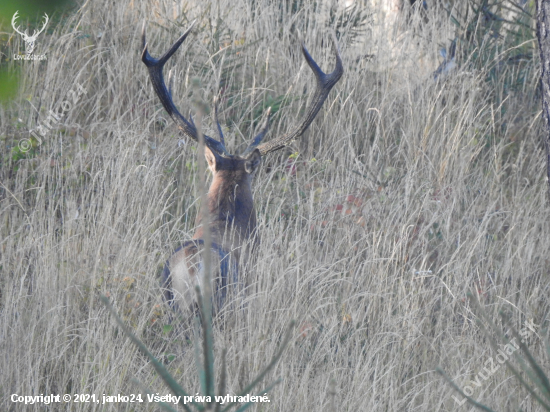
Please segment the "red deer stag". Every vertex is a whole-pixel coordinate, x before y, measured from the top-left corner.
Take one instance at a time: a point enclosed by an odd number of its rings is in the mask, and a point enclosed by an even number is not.
[[[207,196],[207,204],[202,205],[196,220],[197,229],[191,241],[186,242],[167,260],[163,273],[165,296],[173,305],[178,302],[191,306],[195,301],[195,286],[200,284],[202,280],[203,255],[204,243],[204,226],[203,217],[208,215],[212,243],[211,250],[212,259],[214,302],[216,308],[220,309],[224,302],[229,284],[239,285],[238,265],[242,252],[242,246],[253,237],[256,227],[256,217],[251,186],[253,178],[260,165],[262,156],[282,148],[298,137],[302,135],[315,118],[332,88],[339,80],[344,72],[336,41],[334,34],[332,40],[337,65],[331,74],[324,73],[310,55],[303,43],[302,50],[305,59],[316,77],[316,88],[311,102],[307,108],[303,121],[290,132],[265,143],[261,143],[268,130],[269,110],[259,133],[254,138],[245,151],[239,155],[231,155],[226,149],[224,139],[215,108],[215,118],[219,140],[203,134],[205,146],[205,157],[213,178]],[[153,87],[164,108],[183,133],[194,141],[199,141],[199,133],[192,119],[188,120],[177,110],[163,77],[163,67],[191,32],[193,25],[176,41],[162,57],[155,59],[148,53],[144,23],[142,37],[143,48],[142,61],[147,66]]]

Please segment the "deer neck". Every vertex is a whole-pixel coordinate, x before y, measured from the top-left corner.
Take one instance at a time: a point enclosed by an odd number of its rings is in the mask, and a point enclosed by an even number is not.
[[[227,173],[217,172],[214,177],[207,196],[207,202],[212,240],[218,243],[234,247],[241,244],[249,238],[256,227],[256,219],[251,186],[252,177],[245,173]],[[194,237],[198,238],[202,237],[204,217],[204,206],[201,206],[201,212],[197,217],[197,226],[201,225]]]

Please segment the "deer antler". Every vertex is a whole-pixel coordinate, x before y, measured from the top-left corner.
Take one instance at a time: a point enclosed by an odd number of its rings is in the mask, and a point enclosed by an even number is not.
[[[317,83],[315,92],[302,123],[286,134],[277,138],[271,140],[258,146],[258,149],[262,156],[285,147],[289,143],[304,133],[318,113],[332,88],[340,79],[344,71],[341,58],[339,52],[335,35],[333,32],[332,37],[333,50],[336,56],[336,66],[332,73],[327,74],[322,71],[313,59],[306,48],[304,43],[302,43],[302,52],[308,64],[314,73]]]
[[[42,27],[37,33],[36,29],[33,33],[32,37],[34,38],[38,36],[45,28],[49,20],[48,14],[44,13],[44,17],[45,19],[44,23]]]
[[[24,37],[28,36],[26,31],[26,29],[24,33],[22,32],[16,27],[15,22],[17,20],[18,16],[18,11],[16,11],[12,18],[12,26],[17,33]]]
[[[290,132],[268,142],[261,144],[268,130],[271,109],[268,109],[265,120],[259,133],[254,138],[241,157],[246,157],[257,148],[262,156],[284,147],[293,140],[303,134],[317,115],[333,86],[339,81],[344,71],[335,36],[333,33],[332,38],[332,44],[336,59],[336,66],[332,73],[327,74],[322,71],[311,56],[302,42],[302,51],[306,61],[315,75],[317,83],[313,97],[302,122]],[[142,39],[143,47],[142,60],[148,68],[153,87],[163,106],[182,132],[194,140],[198,142],[198,132],[191,117],[189,122],[177,109],[172,100],[171,91],[167,89],[162,72],[164,65],[184,41],[191,31],[195,23],[194,21],[189,28],[170,48],[160,59],[153,59],[148,52],[145,34],[145,22],[143,26]],[[226,149],[224,140],[218,118],[218,103],[216,99],[215,104],[215,118],[220,141],[218,141],[204,134],[205,144],[213,151],[224,157],[230,156]]]
[[[183,133],[195,141],[199,140],[197,129],[193,121],[188,121],[178,110],[173,102],[171,94],[167,89],[164,80],[162,71],[165,64],[187,37],[195,24],[195,20],[189,28],[170,48],[165,54],[158,59],[153,58],[148,52],[146,40],[145,21],[143,25],[142,36],[142,43],[143,47],[142,58],[143,63],[147,66],[153,87],[156,93],[168,114],[178,126]],[[218,141],[211,137],[203,134],[205,143],[209,149],[224,157],[228,157],[229,155],[222,140]]]

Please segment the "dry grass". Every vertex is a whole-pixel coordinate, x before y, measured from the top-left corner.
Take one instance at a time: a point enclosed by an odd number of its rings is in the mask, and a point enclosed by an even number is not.
[[[254,186],[262,242],[255,261],[248,266],[247,309],[227,314],[215,329],[216,357],[227,347],[228,387],[235,394],[273,356],[290,319],[297,319],[295,338],[270,377],[283,376],[283,382],[270,393],[270,407],[254,406],[253,410],[308,411],[328,409],[330,381],[335,379],[337,411],[458,410],[450,387],[433,370],[439,365],[462,386],[479,372],[494,352],[475,322],[465,293],[472,291],[496,322],[498,310],[507,310],[519,329],[528,318],[542,329],[548,327],[549,306],[550,230],[537,82],[538,62],[531,58],[522,88],[508,88],[504,81],[488,81],[484,71],[463,66],[444,81],[434,82],[424,62],[433,62],[448,27],[435,19],[419,24],[414,35],[395,35],[403,57],[375,72],[364,58],[366,47],[340,41],[346,72],[305,137],[291,151],[267,158]],[[149,51],[156,57],[179,36],[190,19],[199,18],[197,34],[173,59],[175,100],[186,114],[193,108],[192,100],[212,101],[221,78],[224,94],[222,118],[231,150],[242,149],[266,106],[282,105],[272,124],[270,137],[290,128],[313,85],[291,25],[300,29],[310,51],[325,70],[333,65],[322,15],[307,7],[294,17],[263,0],[254,12],[248,0],[203,2],[178,11],[167,1],[118,3],[96,0],[39,39],[36,53],[47,53],[47,62],[10,62],[22,68],[21,92],[12,103],[0,108],[1,167],[0,172],[0,410],[44,410],[42,406],[13,405],[8,396],[59,393],[132,394],[140,390],[130,379],[135,377],[155,391],[167,391],[154,371],[115,326],[97,297],[106,293],[137,335],[165,361],[176,378],[193,393],[199,390],[191,346],[175,333],[166,333],[169,315],[160,294],[158,274],[173,249],[192,235],[199,191],[194,144],[178,145],[180,137],[154,95],[140,57],[142,20],[148,19]],[[497,410],[541,410],[503,366],[472,395]],[[37,148],[23,156],[13,147],[54,110],[78,81],[87,91]],[[49,410],[158,410],[154,404],[55,405]],[[528,346],[548,371],[542,337],[533,337]],[[11,55],[25,47],[16,36],[7,46]],[[286,159],[294,151],[301,152],[297,159]]]

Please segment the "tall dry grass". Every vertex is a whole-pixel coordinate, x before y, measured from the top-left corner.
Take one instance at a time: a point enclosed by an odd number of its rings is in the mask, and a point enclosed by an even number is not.
[[[467,60],[445,79],[433,81],[439,47],[448,46],[450,26],[440,10],[403,18],[388,43],[378,41],[371,27],[352,43],[351,28],[345,27],[338,33],[346,71],[307,134],[288,151],[267,157],[255,183],[255,197],[262,243],[246,270],[249,287],[245,310],[228,311],[214,329],[216,359],[227,348],[229,392],[237,393],[275,353],[290,319],[298,321],[294,339],[269,378],[281,376],[284,381],[269,393],[270,407],[258,404],[253,410],[323,410],[329,405],[332,379],[336,384],[336,410],[458,410],[450,386],[433,371],[439,365],[462,387],[496,354],[475,322],[466,294],[473,291],[492,318],[505,309],[519,328],[531,318],[541,332],[527,343],[531,351],[548,371],[541,330],[548,327],[550,244],[536,54],[525,59],[521,83],[510,85],[515,65],[496,74]],[[115,3],[100,0],[91,2],[40,37],[36,53],[47,53],[46,62],[10,62],[22,72],[19,97],[0,108],[1,165],[0,170],[0,410],[44,410],[43,405],[24,406],[10,402],[10,394],[129,394],[141,391],[130,379],[137,378],[155,392],[167,392],[154,370],[115,326],[97,297],[107,294],[126,321],[187,389],[199,391],[192,346],[169,322],[169,310],[162,301],[158,276],[169,253],[192,234],[199,193],[195,145],[179,135],[157,100],[141,60],[141,24],[147,19],[149,50],[156,57],[181,34],[191,19],[199,19],[196,35],[172,58],[174,99],[185,114],[222,91],[221,117],[231,150],[243,149],[267,106],[275,107],[270,137],[283,133],[296,121],[313,87],[312,77],[299,51],[298,30],[323,70],[333,66],[327,28],[330,12],[303,3],[294,11],[267,0],[198,2],[179,7],[168,1]],[[503,366],[475,391],[474,397],[498,410],[538,410],[534,401]],[[87,90],[56,127],[26,154],[16,144],[54,111],[78,83]],[[49,410],[157,410],[155,404],[91,404],[51,405]],[[10,55],[24,49],[19,37],[13,37],[5,47]],[[375,64],[384,53],[395,57],[390,63]],[[368,40],[400,49],[373,48]],[[212,123],[205,119],[206,133],[213,134]]]

